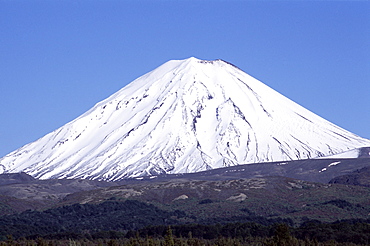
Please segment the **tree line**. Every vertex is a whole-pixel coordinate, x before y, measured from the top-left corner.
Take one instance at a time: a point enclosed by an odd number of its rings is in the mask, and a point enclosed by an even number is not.
[[[178,242],[174,245],[198,245],[251,245],[255,242],[265,245],[292,245],[312,245],[327,242],[346,244],[369,245],[370,241],[370,219],[343,220],[332,223],[325,223],[315,220],[307,220],[298,227],[294,227],[291,220],[282,218],[271,219],[255,216],[243,216],[227,218],[212,218],[207,221],[203,220],[192,224],[184,223],[182,219],[186,217],[186,213],[180,210],[170,211],[162,210],[153,205],[134,200],[117,201],[113,200],[97,204],[78,204],[40,211],[26,211],[22,213],[0,217],[0,245],[41,245],[45,242],[50,245],[57,245],[61,242],[71,242],[83,245],[83,242],[90,242],[85,245],[111,245],[163,245],[166,240]],[[127,244],[133,242],[141,242],[136,244]],[[341,207],[348,204],[340,203]]]

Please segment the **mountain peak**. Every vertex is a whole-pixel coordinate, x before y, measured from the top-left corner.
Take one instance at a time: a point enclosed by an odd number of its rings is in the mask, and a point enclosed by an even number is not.
[[[168,173],[186,173],[242,164],[303,159],[329,155],[360,147],[370,146],[370,140],[364,139],[334,125],[293,102],[242,71],[235,66],[222,60],[207,61],[192,57],[184,60],[173,60],[140,77],[108,98],[100,102],[83,115],[41,138],[15,151],[0,159],[1,172],[25,172],[37,178],[79,178],[111,180]]]
[[[213,64],[230,65],[237,68],[237,66],[236,66],[231,63],[221,59],[209,60],[205,60],[194,57],[189,57],[189,58],[181,60],[172,60],[168,62],[177,61],[182,63],[191,64],[197,63],[202,64]]]

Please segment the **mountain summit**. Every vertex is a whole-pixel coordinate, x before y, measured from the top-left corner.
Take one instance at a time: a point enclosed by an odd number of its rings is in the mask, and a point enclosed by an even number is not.
[[[0,159],[0,173],[9,172],[25,172],[37,178],[76,178],[114,180],[167,173],[188,173],[241,164],[302,159],[330,155],[356,148],[370,145],[370,140],[359,137],[329,122],[307,110],[278,93],[233,65],[222,60],[208,61],[191,58],[183,60],[170,61],[137,79],[113,95],[97,104],[83,115],[34,142],[30,143]]]

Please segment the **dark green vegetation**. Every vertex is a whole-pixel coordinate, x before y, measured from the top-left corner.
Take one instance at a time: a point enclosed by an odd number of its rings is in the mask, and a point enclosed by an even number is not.
[[[344,221],[327,224],[323,224],[316,221],[309,221],[297,228],[292,228],[285,224],[262,225],[255,222],[208,225],[191,224],[185,225],[163,226],[152,226],[126,232],[118,231],[89,231],[75,232],[69,231],[45,235],[41,238],[39,234],[14,240],[13,236],[8,236],[0,245],[85,245],[156,245],[160,246],[191,245],[197,246],[204,245],[226,246],[233,245],[252,245],[277,246],[286,245],[293,246],[297,245],[314,246],[325,245],[329,246],[334,245],[369,245],[370,239],[370,221]]]
[[[365,184],[370,178],[367,167],[361,168],[370,162],[370,158],[358,160],[331,160],[302,161],[286,164],[261,164],[259,168],[255,165],[248,165],[183,175],[167,175],[151,178],[124,180],[117,182],[108,182],[85,180],[37,180],[25,174],[0,174],[0,245],[370,245],[370,188]],[[308,178],[329,181],[320,183],[278,176],[268,176],[267,174],[295,175]],[[358,163],[361,169],[352,171]],[[310,166],[302,172],[304,164]]]
[[[370,237],[370,187],[314,183],[282,177],[266,177],[262,178],[213,181],[192,181],[180,179],[160,182],[146,182],[108,187],[74,193],[66,196],[51,208],[44,210],[30,210],[0,217],[0,235],[4,241],[10,235],[17,240],[21,238],[51,240],[90,240],[92,244],[97,240],[115,240],[123,245],[131,240],[144,240],[148,237],[159,242],[165,240],[165,228],[172,227],[174,240],[188,240],[190,234],[194,240],[204,240],[211,245],[215,244],[215,240],[233,240],[241,245],[248,245],[259,242],[265,245],[274,245],[274,231],[279,223],[289,227],[291,243],[307,241],[327,242],[331,240],[342,243],[368,244]]]
[[[314,219],[326,222],[331,222],[341,219],[347,219],[368,218],[370,209],[370,188],[368,187],[313,183],[281,177],[267,177],[261,178],[214,181],[193,181],[183,180],[149,183],[144,183],[104,188],[97,190],[76,193],[66,196],[62,202],[63,205],[71,205],[77,203],[97,203],[113,198],[117,200],[124,199],[132,199],[153,204],[159,208],[168,211],[181,210],[187,215],[180,220],[185,223],[218,223],[239,222],[243,217],[258,216],[268,219],[284,218],[290,221],[294,225],[298,225],[308,219]]]

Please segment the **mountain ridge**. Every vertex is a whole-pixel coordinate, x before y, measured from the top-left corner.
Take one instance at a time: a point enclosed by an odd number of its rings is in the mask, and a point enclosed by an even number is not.
[[[235,165],[251,163],[304,159],[335,154],[355,148],[370,146],[370,140],[364,139],[336,126],[298,105],[242,71],[234,65],[221,60],[209,61],[199,60],[193,57],[189,59],[170,61],[137,79],[111,96],[97,104],[81,116],[39,139],[11,153],[0,159],[1,172],[26,172],[37,178],[81,178],[107,180],[117,180],[125,178],[155,175],[166,173],[188,173]]]

